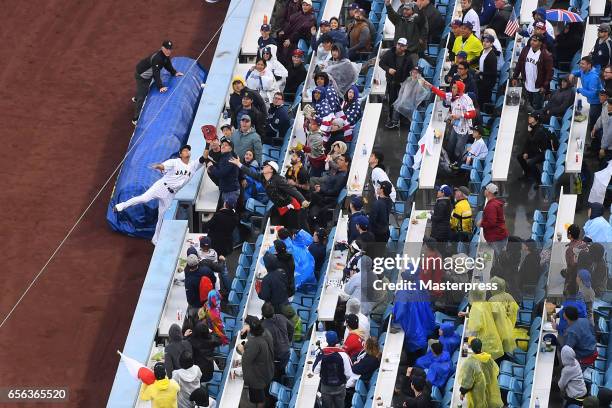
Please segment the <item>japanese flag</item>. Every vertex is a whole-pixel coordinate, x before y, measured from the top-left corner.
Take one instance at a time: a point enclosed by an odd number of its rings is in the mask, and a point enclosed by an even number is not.
[[[432,152],[434,143],[434,130],[430,125],[427,129],[421,138],[418,142],[418,148],[414,156],[414,160],[413,167],[414,170],[419,170],[421,165],[422,158],[425,156],[426,152]]]
[[[151,369],[150,369],[139,362],[131,358],[126,356],[119,351],[117,351],[129,372],[135,379],[141,380],[144,384],[150,385],[155,382],[155,378],[154,374]]]

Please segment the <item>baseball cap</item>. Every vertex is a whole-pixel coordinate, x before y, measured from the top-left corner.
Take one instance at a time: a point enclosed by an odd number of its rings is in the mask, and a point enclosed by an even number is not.
[[[249,121],[249,122],[251,121],[251,117],[247,114],[243,115],[242,115],[240,120],[243,121]]]
[[[462,21],[458,19],[451,21],[451,26],[453,27],[457,27],[462,25]]]
[[[480,134],[483,135],[483,130],[482,126],[478,125],[474,125],[476,126],[472,126],[471,129],[472,131],[476,131]]]
[[[493,194],[497,194],[498,190],[498,189],[497,185],[493,183],[489,183],[485,188],[485,190]]]
[[[407,39],[402,37],[397,40],[397,44],[404,45],[404,46],[407,45]]]
[[[435,187],[435,191],[441,191],[445,196],[450,197],[451,193],[452,193],[451,189],[448,185],[444,184],[445,185],[437,186]]]
[[[225,144],[224,143],[229,145],[232,149],[234,148],[234,144],[233,143],[230,139],[224,137],[223,139],[222,137],[221,144]]]
[[[179,149],[179,153],[183,151],[182,150],[186,149],[190,151],[191,151],[191,146],[188,144],[186,144],[180,147],[182,148]]]
[[[338,341],[338,336],[336,332],[334,331],[327,331],[325,334],[326,341],[329,346],[333,346],[337,344],[339,340]]]
[[[270,167],[277,173],[279,168],[277,163],[273,161],[266,161],[264,164],[265,167],[266,165]]]
[[[272,55],[272,52],[271,47],[267,46],[268,47],[264,47],[263,50],[262,55],[263,53],[267,53],[271,55]]]
[[[465,51],[461,51],[457,53],[456,56],[459,57],[463,58],[467,58],[467,53]]]
[[[200,128],[203,134],[206,141],[210,141],[216,139],[217,137],[216,130],[215,126],[211,125],[204,125]]]
[[[360,9],[360,8],[359,4],[355,3],[351,3],[349,6],[349,10],[353,10]]]
[[[471,192],[470,191],[466,186],[462,186],[455,188],[456,191],[460,191],[462,193],[466,196],[469,196]]]
[[[268,24],[263,24],[262,26],[261,24],[260,31],[264,31],[268,32],[271,31],[271,26]]]
[[[243,90],[241,94],[241,97],[244,98],[248,98],[252,100],[253,98],[250,92],[248,91]]]
[[[223,131],[223,130],[227,128],[231,130],[232,128],[231,124],[225,124],[223,125],[222,125],[220,129]]]
[[[211,245],[211,238],[206,235],[204,235],[199,238],[200,247],[209,246]]]
[[[496,40],[495,39],[492,35],[490,35],[487,34],[482,36],[482,41],[487,41],[491,43],[492,43]]]
[[[533,40],[536,40],[542,42],[543,40],[542,36],[538,34],[535,34],[531,36],[532,41]]]
[[[312,0],[303,0],[302,3],[305,3],[311,6],[312,6]]]
[[[329,26],[330,24],[328,20],[321,20],[320,25],[321,26]]]
[[[302,57],[304,54],[304,52],[300,49],[295,49],[292,53],[293,57],[294,56]]]
[[[165,40],[162,44],[162,47],[167,48],[165,49],[171,50],[173,46],[173,42],[169,40]]]
[[[544,22],[540,21],[539,21],[534,24],[534,27],[540,29],[544,29],[546,28],[546,24]]]
[[[598,26],[598,31],[604,32],[608,32],[608,34],[611,30],[610,24],[607,23],[603,23]]]
[[[354,218],[354,220],[356,225],[363,227],[365,229],[367,229],[369,226],[369,219],[364,215],[360,215]]]
[[[461,25],[470,28],[468,29],[473,29],[473,24],[469,21],[464,21]]]
[[[197,255],[193,254],[192,254],[187,257],[187,265],[191,267],[196,266],[199,262]]]
[[[363,200],[361,197],[354,195],[353,195],[351,199],[351,203],[353,207],[357,210],[361,210],[363,207]]]

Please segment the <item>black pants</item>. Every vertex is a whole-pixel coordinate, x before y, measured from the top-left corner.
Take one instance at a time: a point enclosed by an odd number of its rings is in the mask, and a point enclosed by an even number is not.
[[[136,120],[138,119],[145,99],[148,94],[150,87],[151,79],[144,79],[139,75],[135,73],[136,86],[136,90],[135,99],[136,99],[133,119]]]
[[[396,84],[391,81],[387,82],[386,92],[389,104],[389,120],[399,120],[399,114],[394,111],[393,104],[397,100],[399,91],[402,84]]]
[[[520,165],[526,175],[535,179],[536,181],[539,180],[540,175],[540,171],[536,165],[545,161],[545,157],[544,153],[539,153],[533,156],[528,156],[528,159],[525,160],[522,153],[518,155],[517,154],[516,158]]]
[[[593,128],[596,122],[599,118],[601,114],[602,108],[602,104],[591,104],[589,110],[588,122],[587,129],[587,135],[591,136],[590,135]],[[600,149],[601,143],[602,132],[597,132],[596,137],[592,141],[590,146],[591,150],[597,153]]]

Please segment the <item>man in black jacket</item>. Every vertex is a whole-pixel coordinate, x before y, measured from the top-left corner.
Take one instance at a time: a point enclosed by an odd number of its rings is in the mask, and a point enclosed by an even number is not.
[[[417,5],[420,13],[425,15],[428,25],[428,43],[438,43],[444,28],[444,19],[440,12],[434,4],[429,0],[416,0]]]
[[[282,92],[276,92],[268,110],[268,115],[266,129],[262,142],[265,144],[280,146],[283,144],[284,138],[290,126],[290,121],[287,108],[284,104],[284,97]]]
[[[441,185],[443,186],[436,187],[437,195],[436,203],[435,203],[431,218],[431,237],[443,245],[450,241],[451,234],[450,221],[452,210],[450,199],[452,192],[451,188],[447,185]]]
[[[266,302],[271,303],[274,308],[274,313],[282,314],[284,306],[289,304],[287,289],[287,277],[285,271],[281,269],[268,268],[268,263],[266,258],[264,255],[264,265],[266,265],[267,273],[262,280],[260,293],[258,293],[258,297]]]
[[[313,206],[310,211],[310,224],[313,228],[320,227],[325,227],[328,220],[327,213],[327,209],[335,207],[338,197],[345,186],[347,182],[351,159],[348,154],[343,154],[337,158],[336,162],[338,166],[338,170],[336,174],[322,177],[314,177],[310,179],[311,189],[311,198]]]
[[[266,135],[266,129],[267,109],[260,109],[255,103],[257,97],[261,98],[258,92],[245,88],[241,92],[241,106],[233,113],[232,120],[232,126],[237,129],[239,128],[241,118],[247,114],[251,120],[252,125],[255,129],[258,135]]]
[[[239,223],[239,219],[234,209],[236,205],[236,200],[230,200],[225,202],[223,208],[217,211],[210,220],[203,225],[203,232],[207,232],[211,240],[211,247],[220,255],[226,257],[233,252],[233,232]]]
[[[181,76],[184,74],[175,70],[171,62],[170,57],[173,44],[171,41],[167,40],[162,43],[161,49],[150,56],[143,59],[137,64],[135,76],[136,84],[136,95],[131,99],[135,104],[134,116],[132,122],[134,126],[136,125],[145,99],[148,94],[152,79],[154,79],[156,86],[161,93],[165,93],[168,89],[162,82],[160,72],[163,67],[174,76]]]
[[[377,242],[386,243],[388,240],[390,235],[389,228],[389,217],[392,211],[393,203],[390,197],[393,185],[388,181],[382,181],[377,191],[378,199],[374,200],[372,208],[369,215],[370,228],[374,235]]]
[[[540,116],[536,113],[531,113],[528,118],[528,133],[522,151],[516,158],[522,168],[524,173],[519,180],[527,180],[532,179],[537,182],[540,177],[540,171],[536,165],[545,161],[545,152],[549,145],[548,135],[543,127],[540,123]]]
[[[385,125],[388,129],[399,128],[399,113],[393,109],[393,104],[397,99],[401,85],[408,77],[413,66],[410,58],[407,52],[407,42],[406,38],[399,38],[395,46],[386,52],[380,59],[380,67],[385,71],[387,84],[386,93],[389,104],[389,119]]]
[[[231,140],[224,138],[221,143],[221,155],[218,162],[213,164],[210,160],[207,164],[207,171],[211,177],[217,180],[220,193],[218,208],[219,208],[227,201],[237,201],[240,194],[239,174],[239,170],[229,162],[229,159],[237,157],[236,156],[233,151],[234,146]]]
[[[551,92],[551,94],[542,111],[542,122],[548,122],[551,117],[555,116],[559,118],[563,116],[568,108],[573,105],[576,93],[575,90],[569,81],[567,76],[560,77],[559,88]]]
[[[356,222],[357,218],[361,215],[366,217],[366,213],[362,210],[364,203],[362,197],[361,197],[355,195],[351,197],[349,206],[350,212],[347,228],[348,229],[347,240],[349,243],[353,241],[357,238],[359,234],[357,230]]]
[[[304,52],[299,49],[295,49],[292,53],[291,64],[285,68],[287,68],[288,74],[284,90],[284,96],[287,101],[294,101],[298,86],[304,82],[307,74],[303,61]]]
[[[294,332],[294,328],[292,324],[283,314],[275,313],[273,305],[267,302],[262,305],[262,326],[269,331],[273,338],[275,373],[274,377],[276,381],[280,381],[284,372],[290,356],[290,348],[292,341]]]

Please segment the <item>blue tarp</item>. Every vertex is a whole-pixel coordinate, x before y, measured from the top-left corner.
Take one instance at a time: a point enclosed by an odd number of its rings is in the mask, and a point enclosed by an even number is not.
[[[201,84],[206,81],[207,72],[190,58],[178,57],[171,60],[175,69],[185,73],[185,77],[171,77],[168,72],[162,70],[162,81],[168,88],[167,93],[160,93],[154,85],[149,93],[137,127],[128,148],[128,153],[114,188],[107,211],[107,221],[113,230],[137,237],[152,238],[158,214],[156,199],[145,204],[131,207],[119,214],[113,212],[114,205],[127,200],[144,192],[162,175],[148,166],[177,156],[180,146],[186,143],[197,108],[201,91]]]

